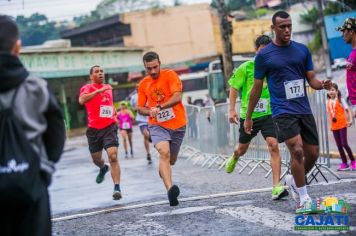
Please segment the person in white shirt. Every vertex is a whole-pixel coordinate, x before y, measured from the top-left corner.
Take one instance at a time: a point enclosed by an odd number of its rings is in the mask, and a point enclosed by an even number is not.
[[[141,132],[144,138],[144,146],[147,154],[147,158],[148,164],[152,164],[152,159],[151,159],[149,143],[150,137],[148,129],[148,116],[144,116],[140,114],[137,111],[136,120],[137,122]],[[135,92],[131,97],[130,102],[132,107],[136,112],[137,110],[137,102],[138,96],[137,89],[138,85],[137,83]]]

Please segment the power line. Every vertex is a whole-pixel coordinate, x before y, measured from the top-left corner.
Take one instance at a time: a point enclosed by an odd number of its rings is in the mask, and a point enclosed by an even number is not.
[[[8,6],[0,5],[0,8],[5,7],[6,7],[6,10],[31,10],[40,9],[41,6],[48,9],[48,8],[52,8],[56,7],[63,6],[63,2],[61,5],[59,2],[55,4],[54,4],[50,2],[47,2],[39,4],[36,7],[36,4],[32,4],[32,6],[30,7],[26,7],[23,9],[19,9],[19,6],[15,6],[15,5]],[[74,5],[83,5],[89,1],[86,0],[79,0],[75,2],[70,4],[71,6]]]

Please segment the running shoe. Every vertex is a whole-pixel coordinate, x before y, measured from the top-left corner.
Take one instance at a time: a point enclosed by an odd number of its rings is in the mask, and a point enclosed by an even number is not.
[[[288,191],[282,186],[275,186],[274,188],[273,186],[272,193],[272,200],[278,200],[283,198],[289,195]]]
[[[176,206],[180,203],[179,202],[177,198],[179,196],[180,192],[179,188],[177,187],[179,186],[173,185],[168,191],[167,193],[169,201],[170,206]]]
[[[356,161],[351,161],[351,165],[349,166],[351,166],[351,170],[355,171],[356,169]]]
[[[338,166],[340,167],[336,170],[340,171],[344,171],[349,170],[349,165],[346,163],[342,163]]]
[[[286,175],[285,179],[286,183],[291,191],[292,194],[291,194],[294,201],[298,202],[299,195],[297,191],[297,187],[296,187],[294,179],[292,175]]]
[[[313,204],[313,202],[311,198],[307,198],[304,202],[299,205],[296,210],[296,214],[310,214],[315,212],[315,209],[312,208]]]
[[[122,197],[122,195],[120,191],[118,190],[114,190],[113,195],[113,200],[120,200]]]
[[[125,158],[128,158],[128,152],[125,152]]]
[[[96,179],[96,183],[100,184],[101,183],[104,181],[105,175],[108,171],[109,170],[109,166],[105,164],[103,168],[100,168],[99,174],[97,175]]]
[[[230,173],[234,171],[236,164],[238,161],[238,159],[235,159],[233,154],[228,160],[226,163],[225,167],[226,173]]]
[[[131,157],[132,159],[134,157],[132,148],[130,151]]]
[[[114,200],[119,200],[122,198],[121,189],[120,191],[120,186],[119,184],[115,184],[114,186],[113,199]]]
[[[152,162],[151,155],[149,154],[147,154],[147,158],[148,164],[152,164]]]

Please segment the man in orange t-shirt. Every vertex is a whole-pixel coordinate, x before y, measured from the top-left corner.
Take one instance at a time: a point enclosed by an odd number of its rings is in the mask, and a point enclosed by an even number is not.
[[[103,182],[105,174],[109,171],[109,167],[102,158],[102,150],[105,149],[110,162],[111,174],[114,184],[113,200],[118,200],[122,198],[120,187],[120,166],[118,160],[118,147],[119,145],[117,132],[118,128],[116,124],[114,113],[115,110],[113,104],[112,87],[104,83],[105,79],[103,69],[99,66],[96,65],[90,68],[90,77],[91,83],[82,86],[80,90],[79,102],[81,105],[85,105],[88,115],[88,128],[86,134],[88,140],[89,148],[93,162],[100,168],[99,174],[97,175],[96,182],[99,184]]]
[[[148,75],[140,82],[138,89],[138,100],[137,104],[138,112],[143,115],[149,116],[149,132],[153,143],[160,155],[159,173],[167,190],[170,206],[175,206],[179,204],[177,197],[179,196],[180,191],[178,186],[172,184],[172,180],[171,165],[174,165],[185,134],[186,123],[186,116],[184,107],[182,103],[182,83],[178,76],[173,70],[165,69],[160,69],[161,62],[157,53],[153,52],[147,52],[143,57],[143,62]],[[146,101],[148,104],[148,109],[146,106]]]

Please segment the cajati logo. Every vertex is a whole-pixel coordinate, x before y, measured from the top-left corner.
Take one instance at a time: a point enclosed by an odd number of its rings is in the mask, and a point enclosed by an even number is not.
[[[296,215],[295,219],[294,230],[337,230],[339,231],[344,230],[350,230],[350,224],[349,217],[346,212],[350,209],[350,204],[346,203],[346,201],[342,199],[338,199],[335,197],[327,197],[323,199],[319,198],[311,201],[310,206],[306,206],[307,209],[311,209],[302,214]]]

